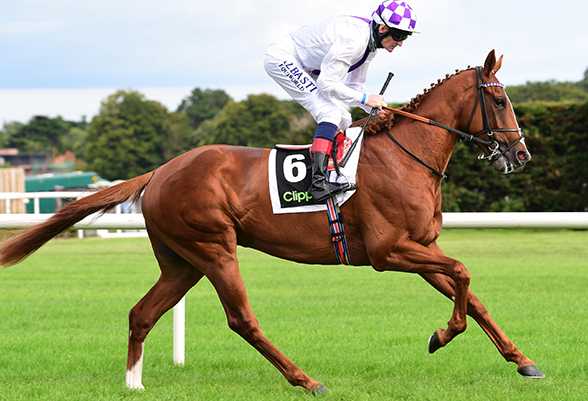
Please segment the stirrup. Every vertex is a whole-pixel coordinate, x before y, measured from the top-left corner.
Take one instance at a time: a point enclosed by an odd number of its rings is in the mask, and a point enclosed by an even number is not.
[[[348,191],[357,189],[356,185],[348,182],[343,184],[337,183],[325,182],[325,188],[319,188],[315,191],[312,190],[312,186],[309,191],[316,203],[322,203],[328,199],[335,196]],[[335,184],[338,186],[335,187],[331,184]],[[316,193],[319,196],[315,196]]]

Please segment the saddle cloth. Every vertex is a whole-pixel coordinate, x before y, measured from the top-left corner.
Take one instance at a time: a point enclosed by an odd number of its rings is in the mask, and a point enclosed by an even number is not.
[[[311,184],[311,171],[310,145],[305,146],[277,145],[270,153],[268,165],[270,197],[274,214],[296,213],[322,211],[327,209],[325,204],[316,204],[307,191]],[[348,182],[355,183],[357,167],[361,150],[360,142],[350,156],[345,167],[340,168],[342,176],[338,176],[336,171],[329,171],[329,181],[343,183]],[[345,135],[346,139],[342,143],[343,148],[348,148],[361,132],[361,127],[354,127],[346,130]],[[340,206],[356,192],[354,190],[337,195],[337,201]],[[337,155],[338,162],[343,158],[343,152],[338,150]],[[334,166],[330,160],[330,170],[334,170]]]

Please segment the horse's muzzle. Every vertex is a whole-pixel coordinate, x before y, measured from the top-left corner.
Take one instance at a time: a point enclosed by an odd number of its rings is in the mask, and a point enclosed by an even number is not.
[[[496,171],[500,172],[504,174],[508,174],[514,172],[519,172],[523,170],[525,166],[531,159],[531,154],[525,149],[519,149],[517,150],[513,149],[502,156],[495,160],[492,164],[492,168]]]

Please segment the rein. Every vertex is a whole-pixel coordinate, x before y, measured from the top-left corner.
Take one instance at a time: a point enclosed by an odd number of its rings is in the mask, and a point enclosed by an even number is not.
[[[479,103],[481,109],[484,128],[476,134],[471,134],[418,115],[398,109],[387,107],[383,107],[385,110],[431,125],[439,127],[456,134],[461,137],[460,141],[476,142],[483,145],[487,146],[491,153],[490,155],[481,154],[478,159],[489,159],[488,166],[504,155],[524,138],[524,132],[520,129],[493,129],[490,125],[484,91],[488,87],[498,86],[504,88],[504,84],[497,82],[492,82],[484,84],[481,77],[482,67],[476,67],[478,92],[476,100],[465,131],[468,131],[476,111]],[[494,132],[519,132],[519,138],[508,145],[505,149],[501,151],[499,143],[494,139]],[[424,166],[429,169],[436,175],[442,178],[447,178],[446,175],[436,170],[402,146],[391,134],[387,128],[385,128],[387,135],[404,151]],[[478,137],[486,133],[489,140],[484,140]]]
[[[447,175],[444,174],[438,171],[434,168],[412,153],[400,144],[397,139],[392,136],[387,127],[385,127],[386,134],[405,152],[412,157],[421,164],[430,170],[437,176],[443,179],[448,179]]]

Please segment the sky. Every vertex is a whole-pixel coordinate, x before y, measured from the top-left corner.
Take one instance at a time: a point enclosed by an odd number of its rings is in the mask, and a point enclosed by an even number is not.
[[[236,102],[251,94],[269,93],[281,99],[289,98],[265,73],[262,62],[265,50],[280,36],[299,27],[337,15],[352,15],[369,17],[380,2],[369,0],[299,0],[294,2],[271,0],[226,0],[219,2],[200,0],[0,0],[0,124],[16,121],[26,124],[34,114],[80,121],[84,116],[88,122],[99,112],[100,103],[119,89],[140,91],[147,99],[159,101],[173,112],[193,88],[225,90]],[[548,1],[544,0],[408,0],[418,17],[417,28],[422,33],[413,35],[391,54],[382,49],[371,64],[366,84],[370,93],[378,93],[389,71],[395,75],[385,95],[387,102],[406,102],[446,74],[471,66],[482,65],[490,50],[495,49],[498,56],[504,55],[503,65],[497,76],[505,85],[520,85],[530,81],[580,81],[588,67],[588,2],[577,0]]]

